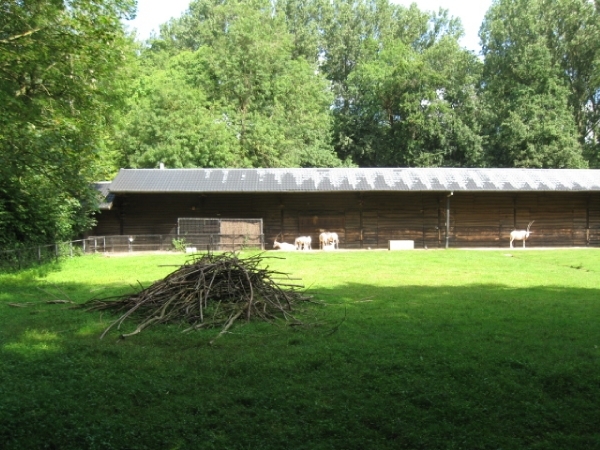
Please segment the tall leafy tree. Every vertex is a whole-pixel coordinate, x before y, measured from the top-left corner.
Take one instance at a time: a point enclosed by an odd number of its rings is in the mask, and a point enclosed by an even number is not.
[[[548,44],[545,19],[547,6],[543,0],[497,0],[487,14],[480,34],[483,45],[484,64],[483,81],[483,96],[486,107],[486,126],[487,152],[490,164],[499,167],[524,167],[543,168],[582,167],[586,165],[578,138],[576,122],[573,111],[569,106],[569,90],[563,75],[563,69],[554,57]]]
[[[345,134],[347,138],[343,148],[352,154],[353,158],[362,166],[476,166],[482,163],[482,149],[477,124],[472,118],[477,106],[474,90],[476,82],[478,63],[473,55],[459,48],[455,40],[449,38],[441,41],[421,53],[399,42],[394,45],[390,45],[373,60],[359,65],[349,79],[352,94],[350,122]]]
[[[165,53],[180,64],[170,63],[168,80],[158,80],[160,70],[150,75],[156,88],[149,93],[153,95],[132,106],[133,114],[141,114],[130,122],[138,124],[147,111],[156,118],[164,117],[158,139],[141,139],[148,145],[133,157],[142,165],[155,165],[163,159],[169,160],[180,167],[222,165],[248,167],[331,166],[341,164],[332,149],[329,138],[331,115],[329,109],[332,99],[326,79],[318,73],[316,63],[294,54],[293,43],[283,15],[277,12],[270,1],[225,2],[204,0],[192,4],[187,15],[167,26],[165,40],[154,42],[152,52]],[[184,128],[179,122],[165,119],[174,113],[188,124]],[[127,129],[135,139],[141,127]],[[167,88],[172,91],[169,101],[163,101]],[[185,157],[170,156],[164,152],[176,151]],[[185,50],[179,42],[187,42]],[[209,156],[211,146],[216,150]],[[178,111],[167,111],[174,106]]]
[[[234,134],[230,132],[228,123],[222,115],[220,105],[211,103],[208,99],[206,92],[191,81],[198,74],[189,75],[195,71],[196,57],[190,51],[183,51],[171,57],[162,52],[148,52],[142,62],[138,76],[133,83],[128,112],[121,119],[121,126],[118,136],[122,153],[119,167],[157,167],[160,161],[169,167],[235,167],[240,162],[236,152],[237,140]]]
[[[569,90],[569,103],[575,118],[580,143],[584,146],[584,153],[592,165],[600,167],[600,159],[600,87],[600,4],[585,0],[545,0],[542,4],[545,12],[544,17],[545,31],[548,41],[548,46],[553,56],[554,63],[558,65]]]
[[[110,89],[115,68],[122,64],[126,42],[120,19],[133,11],[133,0],[32,0],[28,1],[4,1],[0,3],[0,245],[33,242],[50,242],[71,237],[89,224],[88,212],[94,205],[89,183],[94,177],[94,168],[107,114],[110,107],[105,95]]]
[[[336,99],[334,106],[334,144],[339,155],[344,158],[350,157],[361,166],[443,165],[475,165],[481,160],[481,144],[474,121],[467,117],[475,103],[474,98],[478,64],[473,55],[457,46],[462,32],[460,23],[443,10],[433,13],[420,12],[414,5],[409,8],[395,6],[386,1],[351,2],[340,0],[333,10],[332,18],[323,25],[329,28],[330,40],[325,39],[326,61],[322,68],[333,83]]]
[[[311,63],[317,63],[320,59],[322,55],[322,20],[324,10],[328,7],[327,0],[278,0],[276,4],[277,11],[282,14],[285,18],[287,28],[292,37],[292,43],[293,47],[292,54],[294,59],[301,58],[305,58]]]

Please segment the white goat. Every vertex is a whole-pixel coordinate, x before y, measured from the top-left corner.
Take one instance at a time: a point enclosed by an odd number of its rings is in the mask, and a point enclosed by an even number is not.
[[[525,242],[529,236],[532,232],[530,230],[531,225],[535,222],[531,221],[528,225],[526,230],[515,230],[511,231],[510,236],[510,248],[513,248],[513,241],[516,240],[521,240],[523,243],[523,248],[525,248]]]
[[[339,250],[339,239],[337,233],[333,232],[322,232],[319,236],[320,248],[324,250],[330,250],[338,248]]]
[[[312,240],[310,236],[301,236],[295,239],[295,245],[297,250],[311,250],[311,246]]]
[[[276,249],[279,249],[285,251],[296,251],[296,246],[293,244],[291,244],[283,242],[278,242],[275,239],[273,247]]]

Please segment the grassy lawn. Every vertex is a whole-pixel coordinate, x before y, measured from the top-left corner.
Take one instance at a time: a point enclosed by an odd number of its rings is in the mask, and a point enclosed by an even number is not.
[[[153,327],[122,341],[115,329],[102,340],[97,338],[115,317],[44,301],[59,299],[81,304],[90,299],[130,292],[162,278],[187,258],[180,254],[112,258],[92,256],[71,259],[54,266],[0,276],[0,444],[2,450],[43,449],[533,449],[600,449],[600,250],[504,250],[390,251],[289,253],[282,259],[267,259],[269,267],[297,276],[322,305],[310,305],[298,313],[311,326],[291,328],[261,323],[240,324],[209,346],[218,329],[182,334],[178,325]],[[136,322],[125,323],[126,331],[133,330]]]

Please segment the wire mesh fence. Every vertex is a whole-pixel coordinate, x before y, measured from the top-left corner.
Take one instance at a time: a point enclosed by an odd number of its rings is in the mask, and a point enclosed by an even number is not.
[[[109,252],[170,251],[180,251],[184,252],[199,251],[238,251],[246,249],[264,249],[264,235],[244,234],[233,234],[206,233],[202,234],[170,235],[140,235],[118,236],[95,236],[88,238],[87,252]]]
[[[64,258],[96,253],[114,253],[160,251],[186,252],[219,251],[240,251],[248,249],[264,250],[264,235],[233,234],[225,235],[216,232],[215,234],[189,234],[184,236],[172,235],[131,235],[91,236],[87,238],[68,242],[7,250],[0,250],[0,271],[14,271],[59,260]]]
[[[86,253],[85,245],[86,239],[75,241],[46,245],[31,247],[26,247],[17,249],[0,251],[0,271],[21,270],[36,265],[44,264],[54,261],[58,261],[60,258],[78,256]]]

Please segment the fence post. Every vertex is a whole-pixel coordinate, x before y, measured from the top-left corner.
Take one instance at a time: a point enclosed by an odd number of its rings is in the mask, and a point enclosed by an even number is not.
[[[41,248],[42,247],[38,246],[38,264],[41,264]]]
[[[73,255],[73,244],[71,240],[69,243],[70,252],[70,256],[72,259]]]

